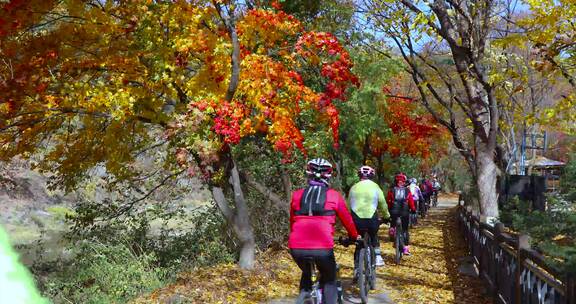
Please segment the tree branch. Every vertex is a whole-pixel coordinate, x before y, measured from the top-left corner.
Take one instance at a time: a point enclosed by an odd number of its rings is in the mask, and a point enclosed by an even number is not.
[[[249,173],[245,172],[241,172],[242,177],[246,181],[248,185],[255,189],[269,200],[277,207],[281,210],[288,214],[289,214],[289,210],[288,206],[280,196],[270,190],[270,188],[260,183],[253,178]]]
[[[213,0],[213,3],[217,11],[219,16],[224,24],[228,30],[231,39],[233,50],[232,48],[231,61],[231,75],[229,84],[227,90],[225,99],[230,102],[233,98],[237,88],[239,82],[240,64],[240,46],[238,37],[237,32],[235,26],[235,16],[234,9],[228,10],[228,16],[222,15],[222,9],[220,4]],[[235,3],[231,3],[231,6],[235,6]]]

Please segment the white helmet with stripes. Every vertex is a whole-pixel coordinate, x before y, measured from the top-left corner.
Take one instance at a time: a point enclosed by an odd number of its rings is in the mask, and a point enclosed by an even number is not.
[[[309,160],[307,164],[306,173],[309,179],[312,179],[324,182],[324,183],[328,184],[328,180],[331,178],[333,170],[332,164],[328,161],[322,158],[314,158],[316,159]]]

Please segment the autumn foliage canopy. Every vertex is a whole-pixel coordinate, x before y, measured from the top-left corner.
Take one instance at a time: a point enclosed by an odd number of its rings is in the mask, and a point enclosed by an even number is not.
[[[64,2],[38,0],[34,1],[10,1],[1,5],[5,17],[0,22],[1,63],[0,75],[0,145],[3,158],[36,151],[49,137],[54,144],[45,153],[45,160],[56,165],[50,169],[62,173],[90,167],[105,161],[108,171],[121,175],[130,173],[124,165],[136,156],[138,151],[162,140],[172,146],[177,163],[183,166],[192,159],[202,167],[217,161],[219,152],[247,136],[262,135],[287,158],[295,148],[305,153],[303,129],[297,122],[302,112],[315,113],[316,121],[332,130],[335,146],[338,141],[339,115],[335,102],[345,101],[348,86],[358,85],[358,80],[351,72],[352,63],[348,54],[332,34],[320,32],[305,32],[302,24],[292,16],[275,9],[255,9],[236,13],[235,26],[240,46],[240,73],[238,86],[231,101],[225,98],[231,74],[232,39],[222,16],[227,14],[218,3],[207,1],[178,1],[170,2],[132,1],[124,3],[74,0]]]

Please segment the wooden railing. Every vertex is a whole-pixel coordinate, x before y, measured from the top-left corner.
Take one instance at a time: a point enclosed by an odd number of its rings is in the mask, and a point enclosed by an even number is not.
[[[546,263],[544,258],[541,254],[530,247],[528,236],[506,233],[504,225],[500,223],[493,227],[484,223],[470,211],[459,205],[458,217],[461,231],[462,231],[472,258],[478,270],[480,278],[485,282],[494,299],[494,303],[515,304],[576,304],[576,281],[574,276],[566,276],[562,274],[558,270]]]

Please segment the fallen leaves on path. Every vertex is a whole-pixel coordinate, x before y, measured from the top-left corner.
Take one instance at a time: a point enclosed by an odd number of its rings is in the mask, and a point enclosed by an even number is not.
[[[138,299],[133,303],[247,303],[259,303],[268,299],[295,296],[300,276],[299,270],[292,260],[287,250],[275,251],[271,250],[260,254],[254,270],[243,270],[232,264],[226,264],[199,269],[188,273],[182,273],[174,284],[162,288],[145,297]]]
[[[387,293],[394,302],[399,304],[408,303],[412,304],[455,303],[484,304],[493,303],[484,293],[484,286],[479,279],[459,274],[457,269],[461,258],[467,255],[466,249],[456,221],[455,209],[432,209],[431,215],[411,231],[411,246],[412,256],[404,257],[399,266],[394,264],[392,243],[388,240],[386,226],[381,226],[381,246],[386,262],[386,266],[378,268],[378,288],[370,293]],[[254,270],[250,271],[240,270],[234,265],[228,264],[199,269],[188,273],[183,273],[175,283],[135,301],[135,303],[264,303],[272,299],[287,298],[295,298],[297,293],[300,271],[291,258],[287,250],[274,251],[270,250],[260,255]],[[357,287],[350,286],[353,269],[353,246],[346,248],[336,245],[335,252],[337,261],[341,266],[341,276],[347,293],[358,293]]]
[[[454,208],[450,209],[435,208],[431,210],[431,214],[425,219],[420,221],[419,225],[411,230],[411,256],[404,257],[399,265],[395,265],[393,261],[393,249],[389,241],[381,246],[385,252],[387,265],[382,269],[378,270],[378,282],[397,304],[410,303],[459,303],[482,304],[492,303],[490,297],[484,294],[484,285],[479,279],[460,274],[458,268],[460,260],[467,255],[466,248],[457,224]],[[384,237],[383,232],[380,237]]]

